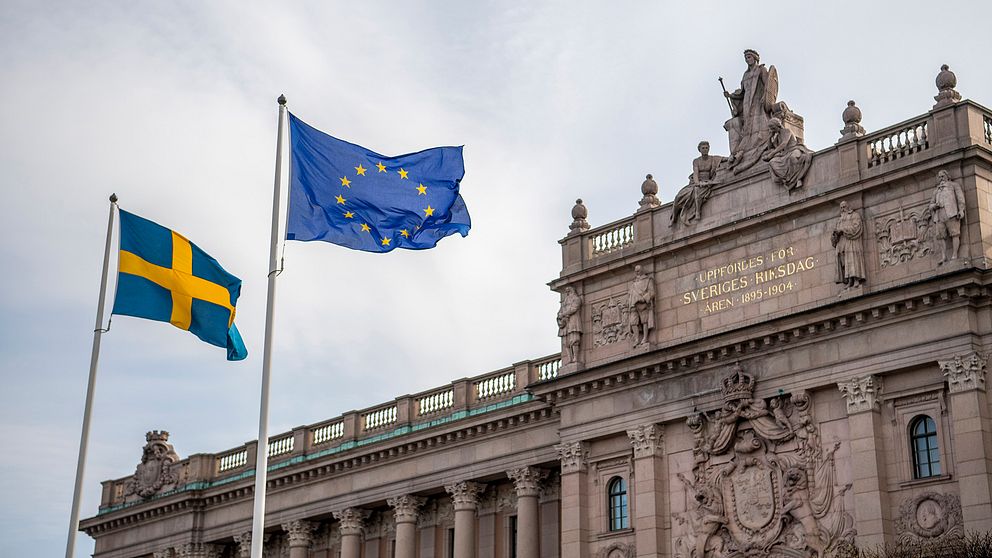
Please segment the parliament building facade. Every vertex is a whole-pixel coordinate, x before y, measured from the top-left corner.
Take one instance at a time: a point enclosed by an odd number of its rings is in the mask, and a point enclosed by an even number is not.
[[[579,200],[562,246],[562,272],[549,286],[560,295],[561,353],[531,360],[270,437],[264,552],[271,558],[698,558],[835,556],[848,547],[912,541],[937,542],[992,529],[992,408],[985,388],[992,334],[992,111],[957,94],[955,75],[945,65],[937,76],[934,100],[919,96],[929,111],[878,131],[865,131],[855,102],[839,108],[844,126],[835,145],[814,152],[803,144],[803,119],[778,98],[778,72],[749,50],[740,87],[727,93],[729,156],[712,155],[703,141],[688,183],[671,202],[661,203],[650,174],[641,187],[640,207],[631,217],[593,229]],[[166,432],[152,431],[133,475],[104,482],[99,512],[80,525],[95,541],[95,558],[249,557],[257,442],[213,454],[176,455]]]

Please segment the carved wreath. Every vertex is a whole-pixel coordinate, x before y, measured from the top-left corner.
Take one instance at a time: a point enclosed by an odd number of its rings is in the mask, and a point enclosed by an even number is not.
[[[635,545],[619,542],[615,542],[599,550],[597,554],[597,558],[634,558],[635,554]]]
[[[940,538],[958,538],[963,536],[963,527],[962,512],[958,496],[951,494],[945,494],[932,491],[927,491],[907,500],[902,503],[896,525],[897,532],[901,541],[912,542],[916,540],[926,539],[930,540]]]

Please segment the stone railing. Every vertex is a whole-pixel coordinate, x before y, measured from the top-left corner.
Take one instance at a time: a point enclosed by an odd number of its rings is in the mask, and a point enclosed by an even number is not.
[[[867,166],[871,168],[930,148],[928,135],[929,119],[923,119],[912,123],[879,131],[865,138],[868,145],[868,157]]]
[[[608,225],[599,230],[590,231],[586,236],[589,246],[588,253],[593,257],[611,253],[633,244],[635,239],[635,229],[633,219],[628,219],[620,222]]]
[[[984,136],[987,143],[992,144],[992,118],[988,115],[983,115]]]
[[[268,455],[273,465],[321,456],[350,449],[359,441],[369,443],[440,426],[453,420],[461,420],[467,416],[529,401],[526,386],[531,383],[557,378],[561,364],[560,353],[536,359],[523,361],[507,368],[469,378],[465,378],[412,395],[400,396],[393,401],[346,413],[340,416],[271,436],[268,443]],[[186,487],[201,487],[212,482],[229,482],[254,471],[258,446],[255,440],[237,447],[214,454],[196,454],[173,465],[175,471],[185,471],[181,476]],[[105,482],[101,506],[103,510],[142,501],[134,495],[126,496],[125,489],[131,476]]]

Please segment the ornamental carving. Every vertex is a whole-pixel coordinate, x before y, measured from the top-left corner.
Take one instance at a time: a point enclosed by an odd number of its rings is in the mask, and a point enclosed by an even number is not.
[[[168,548],[166,549],[152,552],[152,558],[174,558],[174,553],[172,548]]]
[[[480,496],[484,492],[486,487],[484,484],[467,481],[445,486],[445,490],[451,495],[453,506],[455,511],[461,511],[466,510],[475,511],[478,506]]]
[[[931,542],[963,537],[964,533],[961,505],[958,496],[928,491],[906,500],[900,507],[899,516],[896,521],[896,532],[901,543]]]
[[[904,210],[901,206],[897,213],[892,213],[875,219],[874,226],[876,233],[879,257],[879,263],[881,267],[894,266],[929,255],[932,251],[933,225],[931,217],[932,213],[927,205]]]
[[[635,458],[650,457],[659,454],[663,447],[664,443],[664,430],[662,425],[650,424],[626,431],[633,449]]]
[[[629,325],[629,308],[625,297],[616,298],[610,297],[607,301],[592,305],[593,341],[594,347],[609,345],[627,339],[631,337],[631,329]]]
[[[554,446],[561,462],[562,473],[564,474],[582,471],[586,468],[588,460],[588,448],[583,442],[566,442]]]
[[[126,484],[124,492],[126,496],[136,495],[141,498],[147,499],[161,492],[175,488],[178,481],[178,474],[173,469],[173,465],[179,461],[179,457],[176,453],[172,445],[168,443],[169,433],[165,431],[151,431],[146,434],[146,444],[143,449],[141,461],[136,468],[135,474]]]
[[[517,508],[518,494],[512,486],[506,485],[499,485],[493,492],[493,511],[502,513],[516,511]]]
[[[339,521],[339,528],[343,536],[352,535],[361,535],[365,522],[370,517],[371,511],[358,508],[348,508],[344,510],[332,512],[333,517]]]
[[[287,534],[289,545],[292,547],[300,546],[305,547],[309,547],[312,541],[314,531],[318,528],[318,524],[303,520],[296,520],[282,524],[282,528]]]
[[[517,497],[524,497],[531,496],[535,497],[539,495],[542,481],[548,476],[548,471],[533,467],[523,467],[507,471],[507,475],[513,482]]]
[[[397,497],[387,499],[387,504],[394,509],[395,523],[415,523],[418,518],[420,508],[426,503],[427,498],[409,495],[402,495]]]
[[[233,536],[235,543],[235,555],[239,558],[250,558],[251,554],[252,538],[252,531],[247,531]],[[266,534],[263,537],[263,546],[268,542],[270,535]]]
[[[614,542],[607,546],[600,549],[595,556],[598,558],[634,558],[636,555],[635,545],[621,542]]]
[[[985,390],[985,374],[988,356],[973,351],[963,355],[956,355],[952,359],[938,362],[939,367],[948,383],[948,391],[952,394],[976,389]]]
[[[855,378],[846,382],[842,382],[838,384],[838,388],[846,399],[847,409],[848,414],[852,414],[862,412],[874,410],[878,404],[878,396],[881,392],[882,382],[879,376],[871,375],[859,378]]]
[[[224,546],[220,545],[204,543],[188,543],[174,547],[173,554],[176,558],[220,558],[224,550]]]
[[[834,453],[839,447],[839,442],[823,448],[809,395],[805,392],[763,400],[753,398],[755,380],[737,365],[722,384],[724,406],[719,411],[691,416],[687,421],[695,440],[693,469],[690,475],[678,474],[686,490],[688,512],[675,514],[675,558],[808,558],[830,556],[854,540],[854,518],[844,510],[843,497],[851,485],[838,486],[835,479]]]

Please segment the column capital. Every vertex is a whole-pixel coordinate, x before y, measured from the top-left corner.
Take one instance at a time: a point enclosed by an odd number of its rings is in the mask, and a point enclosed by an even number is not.
[[[528,466],[514,469],[507,471],[507,476],[513,481],[517,496],[522,497],[532,496],[535,497],[539,496],[541,482],[548,476],[549,472],[543,469]]]
[[[586,469],[588,457],[588,445],[584,442],[576,441],[574,442],[564,442],[555,446],[555,449],[559,457],[563,474],[583,471]]]
[[[451,495],[455,511],[470,510],[475,511],[478,505],[480,496],[486,487],[484,484],[468,481],[461,482],[445,486],[445,490]]]
[[[237,558],[250,558],[251,554],[252,531],[247,531],[233,536],[235,543],[235,554]],[[268,534],[264,534],[263,539],[263,545],[268,542],[270,535]]]
[[[648,424],[632,429],[626,431],[634,451],[634,458],[653,457],[663,452],[664,444],[664,426],[655,424]]]
[[[173,558],[174,554],[173,548],[168,548],[162,550],[154,551],[152,554],[153,558]]]
[[[420,508],[426,503],[427,498],[410,495],[403,495],[387,499],[387,504],[394,509],[395,523],[416,523],[419,513]]]
[[[173,554],[176,558],[220,558],[224,550],[224,546],[215,544],[203,543],[187,543],[174,547]]]
[[[282,528],[287,534],[290,547],[294,547],[298,546],[309,547],[312,540],[314,531],[318,528],[318,524],[307,520],[293,520],[282,524]]]
[[[948,383],[948,390],[951,394],[975,390],[985,391],[985,374],[987,365],[988,355],[973,351],[955,356],[948,360],[938,361],[938,365]]]
[[[361,535],[365,522],[371,514],[371,511],[358,508],[349,508],[332,512],[333,517],[340,522],[340,531],[343,536],[350,535]]]
[[[869,411],[874,411],[878,406],[878,395],[880,395],[882,390],[882,380],[880,376],[874,375],[869,375],[862,377],[857,377],[845,382],[838,383],[838,388],[846,399],[847,409],[848,415]]]

